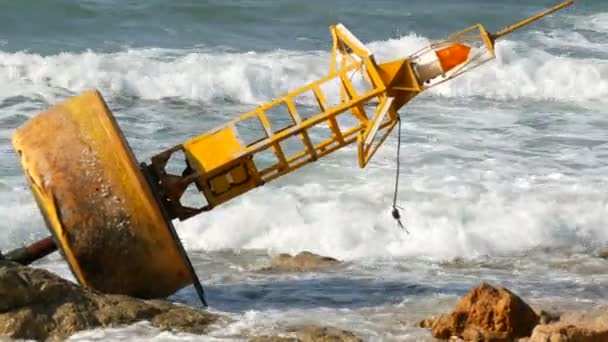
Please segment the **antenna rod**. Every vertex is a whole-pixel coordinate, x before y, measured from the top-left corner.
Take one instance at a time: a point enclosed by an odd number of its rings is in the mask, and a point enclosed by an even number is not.
[[[552,13],[562,9],[573,4],[576,0],[567,0],[562,3],[528,18],[517,23],[506,27],[502,29],[491,35],[493,41],[516,30]]]

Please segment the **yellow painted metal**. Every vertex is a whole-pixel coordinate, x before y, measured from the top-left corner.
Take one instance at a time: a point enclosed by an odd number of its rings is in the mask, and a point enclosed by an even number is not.
[[[202,136],[187,143],[189,147],[185,150],[189,153],[197,154],[196,156],[192,155],[189,159],[196,163],[198,168],[202,170],[212,170],[222,165],[231,160],[234,155],[242,152],[244,147],[236,135],[234,127],[225,127],[208,135]]]
[[[197,187],[204,193],[209,207],[214,207],[249,190],[296,169],[357,140],[357,136],[366,137],[366,130],[374,126],[374,135],[380,130],[387,134],[396,122],[396,108],[392,105],[383,113],[376,113],[370,120],[365,107],[376,101],[387,104],[387,84],[400,86],[407,90],[396,91],[401,105],[405,103],[404,98],[411,98],[422,89],[416,80],[406,59],[380,66],[376,64],[370,51],[361,43],[342,25],[330,27],[335,40],[333,55],[343,62],[332,64],[333,71],[323,78],[288,94],[270,103],[263,105],[215,130],[195,138],[182,145],[188,162],[198,173]],[[318,105],[318,114],[305,118],[298,112],[300,105],[293,100],[307,92],[315,98],[307,99]],[[246,121],[259,125],[261,134],[248,144],[239,135],[238,125]],[[256,156],[264,152],[271,152],[277,161],[265,167],[258,167],[254,161]],[[369,88],[359,92],[351,80],[352,72],[363,72]],[[316,143],[311,142],[312,129],[328,129],[332,137]],[[333,83],[339,86],[340,99],[331,104],[324,88]],[[377,147],[372,149],[368,138],[360,156],[360,165],[365,165]],[[276,124],[276,118],[269,115],[278,107],[283,107],[285,112],[279,113],[290,123],[285,127]],[[293,138],[301,140],[303,149],[293,152],[286,150],[284,144]],[[357,121],[354,127],[343,127],[338,121],[344,117]],[[241,180],[234,179],[234,169],[244,174]],[[380,122],[383,117],[388,120]]]
[[[179,242],[174,240],[149,187],[142,175],[128,145],[99,93],[91,91],[70,99],[33,118],[15,131],[13,138],[13,143],[21,158],[22,165],[33,192],[49,228],[78,281],[82,286],[110,293],[126,294],[143,298],[156,298],[170,295],[180,288],[192,282],[192,277],[184,257],[180,252]]]
[[[333,44],[329,71],[328,75],[244,114],[221,127],[184,143],[182,147],[189,165],[193,167],[196,175],[195,184],[205,195],[208,204],[203,210],[208,210],[247,191],[295,170],[347,145],[357,142],[359,167],[365,166],[396,125],[398,118],[398,110],[422,91],[458,76],[495,57],[494,42],[496,38],[571,4],[573,0],[568,0],[560,5],[500,31],[491,36],[482,25],[478,24],[452,35],[446,40],[434,43],[408,57],[380,64],[376,63],[373,53],[341,24],[330,27]],[[449,71],[443,76],[423,84],[418,79],[415,69],[416,65],[435,53],[455,44],[466,44],[466,48],[474,49],[467,61]],[[309,94],[308,101],[316,104],[317,114],[306,117],[299,111],[304,108],[296,100],[304,94]],[[259,134],[248,142],[240,136],[244,122],[255,123],[260,127]],[[269,153],[274,156],[275,161],[266,166],[257,160],[258,156]],[[277,127],[276,108],[281,106],[285,108],[281,115],[284,122],[290,122],[285,126]],[[324,130],[330,136],[322,141],[314,142],[310,139],[320,130]],[[289,151],[285,146],[294,139],[302,141],[297,151]],[[365,84],[364,90],[352,81],[353,75],[361,75],[361,82]],[[348,126],[343,125],[345,117],[356,124]],[[233,171],[237,169],[241,178],[235,179]],[[327,85],[333,85],[339,89],[328,89]]]

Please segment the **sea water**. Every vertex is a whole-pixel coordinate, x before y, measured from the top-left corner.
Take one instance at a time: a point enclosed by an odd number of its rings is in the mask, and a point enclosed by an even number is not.
[[[608,242],[608,1],[580,0],[576,5],[497,42],[497,59],[458,79],[427,91],[403,108],[399,202],[409,236],[390,218],[395,172],[396,135],[390,137],[366,169],[357,168],[356,147],[347,148],[206,213],[175,225],[206,289],[211,311],[230,317],[230,321],[215,325],[206,336],[161,332],[145,322],[126,327],[79,333],[73,340],[244,340],[244,335],[269,334],[300,324],[330,325],[352,331],[367,340],[429,340],[431,334],[415,326],[418,320],[450,310],[459,297],[481,281],[507,287],[539,307],[585,308],[608,299],[608,262],[595,256]],[[309,0],[173,1],[62,0],[41,2],[1,0],[0,11],[0,251],[44,237],[47,233],[9,141],[13,129],[46,108],[86,89],[97,88],[103,93],[140,162],[327,73],[332,42],[327,26],[341,22],[370,47],[380,62],[407,56],[430,42],[481,21],[491,32],[544,9],[555,1],[476,0],[382,1]],[[270,274],[258,272],[277,253],[296,253],[305,250],[343,260],[342,265],[327,271],[298,274]],[[73,280],[65,262],[56,254],[36,264]],[[199,306],[193,287],[187,287],[171,297],[172,301]]]

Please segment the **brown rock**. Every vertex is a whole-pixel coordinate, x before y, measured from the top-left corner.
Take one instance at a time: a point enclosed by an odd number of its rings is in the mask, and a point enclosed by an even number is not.
[[[458,304],[451,314],[441,316],[431,322],[420,322],[425,326],[431,325],[433,336],[440,339],[447,339],[454,336],[469,341],[507,341],[522,337],[530,336],[533,329],[538,323],[539,317],[520,297],[503,288],[496,288],[484,283],[470,291]]]
[[[608,341],[608,306],[599,306],[583,312],[570,312],[563,314],[557,322],[549,324],[538,325],[534,330],[529,342],[601,342]]]
[[[316,270],[322,268],[333,266],[340,262],[334,258],[321,256],[305,251],[293,256],[286,254],[281,254],[271,259],[271,267],[263,269],[263,271],[294,272],[303,272]]]
[[[42,340],[49,338],[64,338],[78,331],[102,327],[110,327],[132,323],[146,319],[161,329],[184,331],[194,333],[204,333],[211,323],[216,322],[219,316],[191,308],[176,305],[163,300],[145,301],[121,295],[107,295],[84,289],[45,270],[26,267],[0,260],[0,324],[0,335],[14,338]]]
[[[295,328],[295,333],[297,338],[298,338],[303,342],[362,342],[363,340],[352,333],[352,332],[331,327],[305,326],[303,327]]]
[[[425,320],[421,320],[418,324],[418,327],[427,329],[431,329],[433,325],[434,321],[434,319],[423,319]]]
[[[562,313],[553,311],[540,310],[539,315],[539,324],[547,324],[559,321]]]
[[[331,327],[322,327],[311,325],[295,327],[288,328],[286,336],[262,336],[254,337],[249,340],[252,342],[362,342],[363,340],[355,335],[351,332]]]
[[[600,251],[599,251],[597,256],[600,258],[608,259],[608,249],[604,249]]]
[[[301,340],[295,337],[291,337],[271,336],[257,336],[249,339],[249,342],[302,342]]]

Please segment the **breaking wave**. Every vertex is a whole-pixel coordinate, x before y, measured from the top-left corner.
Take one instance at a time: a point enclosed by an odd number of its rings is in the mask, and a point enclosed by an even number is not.
[[[205,102],[223,99],[246,103],[257,103],[268,100],[323,76],[327,70],[329,53],[319,51],[295,51],[279,50],[261,53],[257,52],[240,53],[159,49],[135,49],[116,53],[100,53],[91,51],[44,56],[24,52],[12,53],[0,52],[0,100],[17,96],[41,98],[49,102],[89,88],[98,88],[108,98],[127,96],[152,100],[171,98]],[[607,60],[578,58],[555,54],[527,44],[502,41],[497,45],[498,59],[459,79],[432,90],[435,95],[451,97],[479,96],[495,99],[521,98],[580,102],[603,101],[608,97],[608,64]],[[426,38],[411,34],[400,38],[368,44],[381,61],[407,55],[428,43]]]
[[[576,18],[575,22],[577,29],[584,29],[594,31],[601,33],[608,33],[608,12],[603,12],[587,16],[581,16]]]
[[[306,250],[347,260],[371,257],[427,257],[435,259],[505,255],[547,248],[571,248],[588,251],[602,246],[608,239],[608,234],[604,229],[608,222],[608,198],[589,186],[582,186],[576,191],[535,192],[531,189],[517,196],[510,195],[510,184],[488,186],[460,184],[452,186],[437,184],[435,188],[422,190],[402,188],[401,192],[409,197],[402,204],[405,225],[411,234],[402,231],[390,215],[391,182],[385,177],[382,182],[366,180],[355,187],[351,185],[338,188],[327,187],[327,179],[321,184],[311,183],[300,186],[285,186],[279,189],[260,189],[224,207],[217,208],[208,214],[179,224],[178,231],[189,249],[218,250],[262,249],[274,253],[295,253]]]

